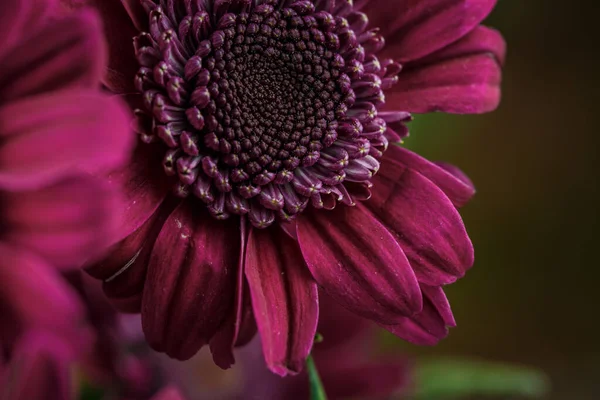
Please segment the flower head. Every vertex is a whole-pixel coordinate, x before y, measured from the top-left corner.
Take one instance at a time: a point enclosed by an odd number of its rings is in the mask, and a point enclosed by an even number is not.
[[[122,165],[127,158],[132,142],[128,109],[118,100],[100,92],[100,82],[106,62],[106,48],[97,14],[87,11],[59,18],[55,2],[47,0],[3,0],[0,6],[0,168],[0,306],[2,313],[0,340],[3,346],[10,347],[21,332],[31,329],[68,333],[75,343],[80,335],[81,308],[76,296],[56,271],[79,267],[87,260],[98,258],[115,239],[121,204],[118,190],[92,174],[102,173]]]
[[[111,256],[88,271],[104,281],[105,291],[122,310],[141,312],[146,338],[155,349],[185,360],[210,343],[216,363],[226,368],[233,362],[232,347],[247,342],[258,326],[269,369],[281,375],[298,372],[311,348],[318,319],[318,286],[351,311],[375,321],[408,340],[423,344],[437,342],[455,322],[441,286],[456,281],[473,263],[473,249],[456,207],[466,204],[474,192],[471,182],[456,168],[430,162],[394,144],[406,135],[410,112],[442,111],[464,113],[486,112],[497,106],[504,42],[497,32],[478,26],[495,4],[494,0],[302,1],[274,0],[133,0],[103,2],[90,0],[104,15],[111,56],[104,83],[116,93],[127,94],[136,115],[136,128],[142,141],[129,168],[112,175],[126,184],[131,198],[122,239]],[[126,50],[124,43],[133,38],[133,49]]]

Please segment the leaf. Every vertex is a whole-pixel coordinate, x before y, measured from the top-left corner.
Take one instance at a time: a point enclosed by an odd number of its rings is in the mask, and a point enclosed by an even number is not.
[[[327,397],[325,391],[314,362],[312,356],[309,356],[306,361],[310,387],[310,400],[327,400]]]
[[[441,400],[461,398],[467,396],[521,396],[531,398],[540,398],[548,392],[550,385],[547,376],[542,372],[534,368],[529,367],[466,359],[438,359],[421,360],[415,367],[415,392],[414,399],[423,400]]]

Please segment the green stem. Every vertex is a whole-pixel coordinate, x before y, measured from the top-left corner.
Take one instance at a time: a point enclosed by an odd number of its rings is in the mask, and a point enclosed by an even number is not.
[[[310,388],[310,400],[327,400],[327,398],[322,382],[320,378],[315,364],[313,359],[310,354],[306,361],[309,378]]]

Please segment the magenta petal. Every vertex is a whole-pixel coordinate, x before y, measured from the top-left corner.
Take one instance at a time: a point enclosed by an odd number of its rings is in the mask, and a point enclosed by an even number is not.
[[[74,174],[82,170],[94,173],[108,171],[124,164],[127,159],[135,138],[129,127],[130,116],[124,104],[116,98],[109,98],[94,92],[67,91],[23,99],[0,107],[0,136],[3,142],[0,148],[0,188],[19,189],[33,189],[53,183],[65,176]]]
[[[127,166],[109,174],[107,179],[117,187],[123,190],[126,201],[126,206],[123,211],[123,215],[119,239],[123,239],[137,230],[151,218],[165,201],[173,182],[165,176],[162,167],[162,159],[164,155],[164,151],[160,146],[150,145],[139,143],[129,161]],[[162,205],[167,208],[171,205]]]
[[[391,162],[384,165],[373,180],[374,186],[372,199],[365,203],[396,235],[397,239],[413,267],[419,282],[434,286],[451,283],[463,275],[472,265],[474,260],[473,247],[460,216],[454,206],[448,198],[436,185],[419,173],[400,164]]]
[[[384,154],[382,164],[382,169],[386,170],[388,163],[401,164],[416,171],[431,181],[441,189],[450,199],[456,207],[462,207],[471,199],[475,192],[475,188],[469,178],[456,167],[443,163],[433,163],[413,152],[400,146],[392,145]]]
[[[363,9],[369,17],[371,25],[380,27],[388,45],[384,53],[386,57],[392,51],[396,60],[402,63],[420,58],[446,46],[461,38],[475,28],[491,12],[497,0],[407,0],[393,1],[381,0],[371,2]]]
[[[235,297],[232,311],[217,333],[213,337],[210,342],[210,348],[215,364],[224,369],[230,368],[235,362],[233,350],[241,330],[247,307],[245,303],[249,303],[249,298],[248,289],[245,285],[244,272],[244,264],[246,248],[247,234],[246,219],[241,219],[240,234],[240,240],[241,246],[236,281]]]
[[[5,52],[9,49],[21,38],[22,30],[27,25],[27,17],[33,6],[32,1],[20,0],[4,0],[0,6],[0,39],[0,58],[1,60]]]
[[[117,212],[122,206],[117,192],[103,180],[89,176],[83,176],[64,181],[52,186],[37,191],[8,192],[4,193],[2,206],[11,211],[4,216],[6,240],[32,250],[57,267],[65,268],[80,267],[85,261],[98,259],[113,242],[116,235],[119,216]]]
[[[303,367],[306,358],[312,348],[318,320],[318,297],[317,286],[307,270],[297,244],[291,239],[275,229],[251,229],[249,237],[245,265],[245,272],[248,280],[256,322],[261,336],[265,359],[270,370],[281,376],[298,373]]]
[[[500,66],[494,56],[486,54],[455,58],[437,63],[409,70],[402,71],[397,84],[393,86],[392,92],[386,94],[386,103],[389,108],[404,110],[415,113],[425,113],[438,111],[461,114],[472,114],[488,112],[493,110],[498,106],[500,99],[500,87],[501,73]]]
[[[422,310],[422,296],[414,273],[403,251],[390,232],[361,205],[354,207],[341,206],[332,211],[315,212],[297,219],[298,239],[304,259],[316,281],[332,298],[352,311],[360,315],[383,323],[392,321],[400,315],[411,315]]]
[[[4,399],[17,400],[67,400],[72,399],[73,392],[70,365],[70,357],[67,343],[55,336],[44,332],[31,332],[22,337],[14,350],[14,355],[4,376],[5,382],[0,382]]]
[[[86,89],[96,89],[103,75],[106,61],[106,46],[102,37],[99,18],[93,12],[86,11],[55,20],[45,28],[31,36],[22,42],[10,52],[10,57],[5,57],[2,61],[2,75],[0,75],[0,101],[10,99],[19,99],[52,91],[77,88]]]
[[[81,6],[88,5],[93,7],[98,11],[102,18],[106,40],[109,44],[109,53],[108,68],[105,74],[103,83],[114,93],[120,94],[127,93],[135,93],[134,81],[134,77],[139,67],[133,50],[132,39],[140,33],[135,27],[128,11],[132,11],[134,16],[140,15],[132,6],[132,0],[127,0],[125,6],[121,0],[82,0],[84,1],[61,0],[72,8],[80,8]]]
[[[75,340],[80,336],[82,331],[81,324],[84,320],[83,309],[78,297],[73,290],[52,267],[33,255],[17,249],[13,246],[0,242],[0,307],[2,311],[0,329],[0,338],[4,345],[9,345],[22,332],[29,329],[36,329],[56,332],[62,336]]]
[[[448,332],[447,327],[456,325],[447,299],[441,287],[430,287],[422,286],[424,298],[424,304],[423,311],[409,318],[400,318],[394,325],[381,325],[386,329],[395,335],[414,344],[421,345],[434,345],[447,336]]]
[[[239,225],[235,220],[221,221],[212,218],[202,207],[198,207],[196,203],[187,201],[180,204],[166,221],[154,245],[149,264],[142,302],[142,324],[147,340],[155,350],[165,352],[171,357],[183,360],[191,358],[215,334],[231,310],[233,305],[236,274],[240,252],[239,233]]]
[[[467,35],[452,44],[429,55],[423,58],[410,63],[410,68],[414,68],[417,65],[421,65],[434,63],[449,59],[480,54],[488,54],[493,55],[496,60],[500,65],[504,64],[506,56],[506,43],[503,37],[497,30],[483,26],[478,26]]]

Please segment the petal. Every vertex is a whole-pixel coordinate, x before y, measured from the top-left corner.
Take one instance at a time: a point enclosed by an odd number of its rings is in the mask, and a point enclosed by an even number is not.
[[[506,56],[506,43],[503,37],[497,30],[483,26],[478,26],[467,35],[455,42],[425,57],[410,63],[410,68],[414,68],[417,65],[422,65],[465,56],[481,54],[488,54],[493,55],[496,60],[500,65],[504,64]]]
[[[114,241],[120,216],[121,202],[117,192],[101,179],[89,176],[82,176],[62,181],[55,185],[34,191],[10,192],[4,193],[2,206],[11,211],[4,215],[6,226],[6,240],[30,249],[57,267],[66,268],[78,267],[87,260],[94,260],[101,256]]]
[[[245,273],[248,280],[256,322],[261,336],[265,359],[270,370],[281,376],[298,373],[302,369],[314,341],[318,319],[318,294],[316,284],[310,275],[303,261],[302,255],[294,241],[276,229],[251,229],[249,237],[245,263]]]
[[[314,212],[298,219],[298,239],[303,256],[315,280],[333,299],[359,315],[381,322],[388,322],[400,315],[411,315],[421,310],[422,296],[414,273],[404,253],[390,232],[360,205],[355,207],[340,206],[332,211]]]
[[[202,345],[206,344],[216,332],[233,306],[236,273],[240,254],[239,225],[235,220],[220,221],[210,216],[203,207],[199,207],[192,201],[187,201],[180,204],[166,221],[154,245],[150,260],[142,302],[142,323],[145,335],[151,346],[158,351],[166,352],[169,356],[182,360],[188,359],[196,353]]]
[[[104,71],[106,60],[106,45],[102,37],[100,22],[98,17],[94,12],[85,11],[80,13],[55,20],[45,28],[23,41],[11,51],[10,57],[5,57],[2,61],[2,73],[0,77],[0,102],[24,98],[30,96],[58,90],[78,88],[90,89],[98,87]]]
[[[249,303],[249,296],[248,289],[245,285],[244,272],[244,264],[246,248],[247,234],[246,219],[242,217],[240,229],[240,240],[241,246],[236,279],[236,286],[234,303],[234,307],[232,311],[217,333],[213,337],[210,342],[210,348],[215,364],[224,369],[230,368],[235,362],[233,351],[245,318],[248,314],[248,308],[251,314],[251,306]]]
[[[0,188],[17,189],[26,189],[39,188],[82,170],[93,173],[105,172],[125,163],[134,141],[134,136],[129,127],[130,116],[123,103],[116,98],[111,98],[92,92],[75,92],[71,91],[28,98],[0,107],[0,136],[3,142],[0,148]]]
[[[128,0],[125,5],[119,0],[85,0],[75,2],[62,0],[72,8],[78,8],[82,6],[90,6],[96,9],[101,16],[104,28],[105,37],[108,44],[109,52],[108,69],[106,72],[103,83],[113,92],[119,94],[136,92],[134,85],[134,78],[139,66],[134,54],[133,39],[140,32],[135,27],[128,11],[133,11],[137,16],[137,11],[131,6],[132,2]]]
[[[162,167],[162,159],[164,155],[164,150],[161,146],[138,143],[133,155],[126,166],[109,174],[107,178],[110,183],[123,190],[126,201],[126,205],[124,209],[119,239],[123,239],[137,230],[153,216],[164,202],[171,203],[173,199],[166,199],[169,191],[173,186],[174,182],[166,176]],[[168,204],[167,208],[174,205]]]
[[[22,31],[27,23],[27,18],[29,13],[33,7],[33,3],[31,1],[21,0],[4,0],[0,6],[0,38],[3,38],[0,42],[0,57],[18,41],[21,37]]]
[[[474,114],[492,111],[498,106],[500,99],[500,90],[501,72],[500,67],[494,56],[486,54],[454,58],[437,63],[402,71],[399,76],[399,80],[390,93],[386,93],[386,103],[388,107],[416,113],[425,113],[437,111],[461,114]]]
[[[384,153],[382,165],[382,169],[386,169],[388,163],[400,164],[419,173],[431,181],[441,189],[450,199],[456,207],[462,207],[471,199],[475,192],[475,189],[472,183],[465,174],[456,167],[443,163],[433,163],[401,146],[393,145]]]
[[[434,345],[447,336],[448,332],[447,326],[455,326],[455,322],[450,307],[449,303],[441,287],[429,287],[423,286],[424,304],[423,311],[409,318],[400,318],[396,324],[390,325],[381,325],[386,329],[395,335],[409,342],[419,345]]]
[[[377,215],[396,236],[415,272],[419,282],[433,286],[451,283],[464,275],[474,262],[473,247],[460,216],[454,206],[448,198],[436,185],[419,173],[398,163],[387,163],[373,179],[373,196],[365,205]]]
[[[82,330],[80,326],[84,320],[83,308],[76,293],[60,276],[57,272],[43,261],[35,256],[19,249],[12,245],[0,242],[0,307],[2,311],[0,329],[0,338],[4,345],[10,345],[18,335],[29,329],[38,329],[56,332],[62,336],[75,340],[81,336]]]
[[[489,14],[496,4],[496,0],[374,0],[364,7],[372,27],[380,27],[388,45],[383,55],[387,56],[388,51],[393,51],[397,62],[403,63],[423,57],[456,41],[470,32]]]
[[[72,398],[73,391],[70,367],[70,358],[67,343],[55,336],[44,332],[30,332],[20,340],[15,349],[14,354],[5,377],[6,379],[2,392],[6,395],[5,399],[18,400],[68,400]]]

